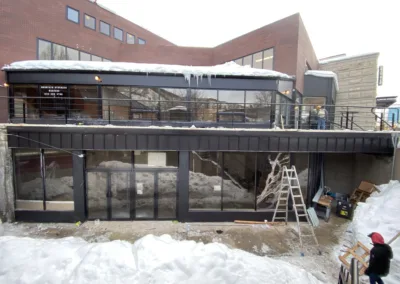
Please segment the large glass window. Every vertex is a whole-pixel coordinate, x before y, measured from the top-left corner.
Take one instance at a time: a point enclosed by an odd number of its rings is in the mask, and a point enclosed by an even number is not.
[[[72,60],[79,61],[79,51],[74,49],[68,48],[67,49],[67,60]]]
[[[44,195],[40,164],[41,166],[41,156],[39,150],[26,150],[18,149],[14,150],[15,172],[16,194],[16,210],[43,210],[44,208],[43,203]]]
[[[290,157],[289,153],[257,153],[257,168],[256,177],[257,207],[257,211],[268,210],[273,211],[278,197],[278,193],[280,189],[280,183],[283,166],[289,167]]]
[[[53,42],[53,51],[52,49],[53,55],[53,60],[67,60],[67,58],[66,47],[61,45],[55,44]]]
[[[42,151],[38,150],[34,150],[16,149],[15,152],[16,189],[17,198],[16,203],[17,210],[44,210],[55,211],[74,211],[73,186],[72,161],[72,155],[63,151],[46,150]]]
[[[159,151],[134,151],[134,162],[136,168],[177,168],[178,166],[178,152],[172,151],[165,151],[167,152]]]
[[[222,190],[223,194],[223,210],[255,210],[255,191],[256,169],[256,153],[233,153],[227,152],[223,154],[224,163],[223,180],[223,186]]]
[[[14,117],[17,118],[24,118],[22,117],[36,119],[40,117],[39,108],[40,110],[40,95],[38,85],[13,85],[14,105]]]
[[[118,40],[123,41],[123,31],[120,29],[116,27],[114,27],[114,38]]]
[[[103,119],[114,120],[129,120],[131,111],[130,88],[128,87],[122,87],[109,86],[105,87],[102,87],[102,91]]]
[[[222,159],[222,152],[198,152],[192,151],[190,154],[190,160],[189,167],[190,165],[189,178],[189,210],[221,210],[222,179],[221,174],[223,170],[221,165]]]
[[[262,58],[263,52],[260,52],[253,54],[253,64],[252,66],[253,68],[262,69],[263,58],[262,60]]]
[[[102,21],[100,21],[100,32],[108,36],[110,36],[110,26],[109,24]]]
[[[42,40],[38,40],[38,59],[41,60],[51,60],[52,56],[51,51],[51,42],[46,41]]]
[[[67,7],[67,19],[75,23],[78,23],[79,25],[79,11],[74,9],[70,7]]]
[[[128,33],[126,33],[127,39],[127,43],[130,44],[135,44],[135,36]]]
[[[69,117],[72,119],[97,119],[101,118],[99,112],[99,102],[97,90],[97,86],[88,86],[81,85],[77,86],[70,86],[70,95],[71,97],[70,102]]]
[[[96,30],[96,19],[93,17],[86,14],[85,13],[84,22],[85,27],[89,28],[93,30]]]
[[[94,55],[92,55],[91,58],[92,61],[96,61],[101,62],[102,60],[102,58]]]
[[[69,107],[67,98],[68,94],[67,86],[55,85],[40,85],[40,113],[42,117],[49,118],[64,118],[67,112]]]
[[[187,89],[175,89],[161,88],[157,88],[153,91],[159,92],[160,98],[161,120],[186,121],[190,120],[190,114],[188,109],[187,98]]]
[[[244,102],[244,91],[235,91],[221,90],[218,92],[219,110],[218,115],[219,117],[219,121],[232,121],[243,122],[245,121]]]
[[[72,167],[73,169],[72,155],[64,151],[44,150],[45,170],[46,199],[46,201],[54,201],[52,202],[47,202],[46,207],[47,210],[74,210],[73,205],[73,174]]]
[[[271,109],[271,101],[273,92],[269,91],[246,91],[246,106],[245,110],[246,116],[246,122],[259,123],[266,122],[270,121]]]
[[[263,69],[273,70],[273,48],[266,50],[263,51]]]
[[[83,61],[91,61],[91,55],[87,53],[80,51],[80,60]]]
[[[191,120],[198,121],[206,121],[215,122],[217,118],[216,115],[217,115],[218,103],[217,105],[218,94],[217,90],[191,89],[190,99],[191,103],[191,116],[192,114]]]
[[[252,54],[246,56],[242,58],[236,59],[235,62],[240,65],[246,66],[247,65],[251,66],[252,68],[265,69],[273,70],[273,48],[272,48]]]

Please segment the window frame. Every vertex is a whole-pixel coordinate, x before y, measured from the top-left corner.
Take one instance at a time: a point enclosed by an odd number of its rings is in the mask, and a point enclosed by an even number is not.
[[[100,20],[99,21],[99,32],[104,35],[110,37],[111,37],[111,25],[108,23],[104,21]],[[103,23],[107,25],[108,25],[109,29],[109,34],[103,33],[101,30],[101,24]]]
[[[146,45],[147,42],[145,42],[147,41],[139,37],[138,38],[138,44],[141,45]],[[141,43],[142,40],[143,43]]]
[[[126,33],[126,43],[131,45],[136,44],[136,36],[127,32]],[[128,36],[134,37],[133,38],[133,43],[129,43],[128,40]]]
[[[88,29],[96,31],[97,29],[97,19],[94,17],[88,14],[84,13],[84,20],[83,18],[84,27],[88,28]],[[86,25],[86,16],[90,17],[90,18],[94,19],[94,28],[92,28]]]
[[[67,5],[66,8],[66,19],[71,22],[76,23],[74,24],[80,25],[80,11]],[[78,22],[73,21],[73,20],[68,17],[68,13],[69,9],[70,9],[78,13]]]
[[[114,39],[115,39],[122,42],[124,41],[124,30],[115,26],[113,26],[113,35]],[[115,32],[116,29],[121,31],[122,35],[121,33],[121,39],[117,38],[116,39]]]

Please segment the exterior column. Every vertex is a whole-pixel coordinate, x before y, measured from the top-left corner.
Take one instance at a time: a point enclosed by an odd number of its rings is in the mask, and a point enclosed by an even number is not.
[[[13,165],[11,151],[8,147],[8,139],[6,125],[2,124],[4,125],[0,125],[0,218],[4,221],[12,222],[15,218],[14,213],[15,208],[14,203],[15,198],[14,197],[13,169]]]

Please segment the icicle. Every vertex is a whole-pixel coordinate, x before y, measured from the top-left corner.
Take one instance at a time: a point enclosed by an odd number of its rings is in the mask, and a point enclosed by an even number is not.
[[[211,76],[213,75],[209,74],[207,76],[208,78],[208,82],[211,87]]]
[[[199,80],[199,75],[195,74],[197,75],[195,75],[196,79],[197,86],[198,86]]]
[[[183,74],[186,81],[187,81],[189,85],[190,87],[190,84],[191,74],[186,74],[188,73],[184,74]]]

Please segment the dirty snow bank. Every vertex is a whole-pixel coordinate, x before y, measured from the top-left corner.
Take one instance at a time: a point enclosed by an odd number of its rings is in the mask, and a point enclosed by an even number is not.
[[[174,241],[168,234],[158,237],[148,235],[132,244],[121,241],[116,241],[104,243],[88,243],[81,239],[71,237],[62,239],[52,240],[11,237],[0,237],[0,244],[0,278],[0,283],[152,283],[289,283],[322,283],[306,271],[285,262],[256,256],[240,250],[232,250],[222,244],[214,243],[206,245],[192,241]]]
[[[375,192],[366,201],[366,203],[358,203],[357,207],[354,214],[353,221],[350,227],[352,232],[354,242],[359,241],[368,247],[372,249],[371,240],[366,236],[372,232],[379,232],[384,238],[386,242],[389,242],[397,233],[400,229],[400,183],[397,181],[392,181],[388,184],[378,186],[380,193]],[[390,273],[388,277],[384,278],[385,283],[392,284],[400,283],[400,239],[392,243],[391,246],[393,250],[394,258],[392,261]]]
[[[211,76],[240,76],[263,77],[267,77],[289,79],[294,79],[293,77],[286,74],[271,70],[253,68],[246,66],[241,66],[232,61],[224,64],[212,66],[195,66],[177,65],[155,64],[134,63],[122,62],[105,62],[83,61],[53,60],[32,60],[30,61],[21,61],[15,62],[10,65],[6,65],[1,69],[6,71],[29,70],[47,71],[52,70],[86,71],[105,72],[121,72],[144,73],[173,74],[182,74],[188,80],[192,76],[197,78],[206,77],[211,78]]]

